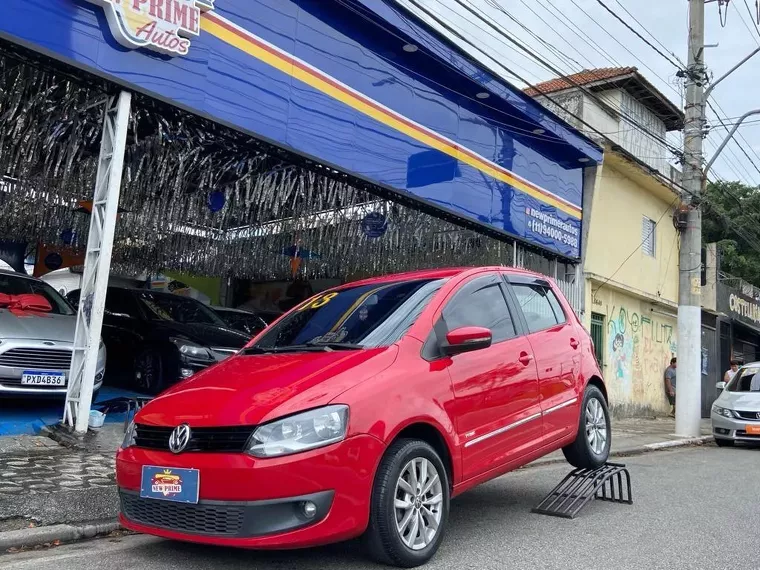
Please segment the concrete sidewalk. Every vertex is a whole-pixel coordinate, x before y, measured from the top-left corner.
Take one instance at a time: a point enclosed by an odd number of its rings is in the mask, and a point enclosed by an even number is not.
[[[58,539],[64,541],[98,533],[100,529],[113,529],[119,506],[114,474],[115,452],[122,438],[123,426],[114,423],[96,434],[90,434],[72,448],[73,439],[57,437],[69,446],[60,445],[48,438],[30,436],[0,437],[0,543],[4,548],[39,545],[42,536],[50,543],[50,536],[60,532]],[[694,440],[684,440],[673,435],[674,421],[670,419],[631,419],[613,421],[612,457],[643,453],[665,447],[697,444],[709,439],[710,427],[709,420],[703,420],[703,432],[706,437]],[[558,451],[531,464],[527,468],[553,462],[565,462],[562,453]]]
[[[632,418],[626,419],[612,420],[612,440],[611,457],[618,457],[644,453],[660,449],[685,445],[693,445],[711,441],[711,424],[709,419],[701,419],[701,437],[686,439],[674,435],[675,422],[674,418]],[[529,466],[565,461],[563,453],[559,451],[532,462]]]

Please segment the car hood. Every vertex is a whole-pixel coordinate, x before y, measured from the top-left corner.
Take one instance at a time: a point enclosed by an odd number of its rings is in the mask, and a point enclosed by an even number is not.
[[[733,392],[723,391],[716,402],[719,406],[741,411],[756,411],[760,412],[760,392]]]
[[[6,309],[0,309],[0,329],[2,338],[10,339],[39,340],[73,343],[74,339],[76,323],[76,317],[72,315],[45,314],[30,316],[19,316]]]
[[[172,426],[187,423],[194,427],[257,425],[292,413],[325,405],[348,389],[386,369],[396,359],[397,347],[351,351],[315,352],[260,355],[238,355],[201,372],[175,386],[152,401],[139,412],[135,421],[151,425]]]
[[[250,340],[249,336],[225,327],[209,324],[181,323],[170,321],[156,321],[156,329],[162,330],[171,335],[187,339],[205,346],[212,347],[242,348]]]

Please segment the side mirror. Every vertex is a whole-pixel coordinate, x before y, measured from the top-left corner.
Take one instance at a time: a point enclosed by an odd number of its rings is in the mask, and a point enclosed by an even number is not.
[[[441,348],[444,354],[451,356],[458,354],[484,349],[490,347],[492,343],[492,334],[489,329],[481,327],[461,327],[448,333],[445,342]]]
[[[716,383],[716,388],[719,390],[725,390],[727,384],[723,381],[721,381]]]

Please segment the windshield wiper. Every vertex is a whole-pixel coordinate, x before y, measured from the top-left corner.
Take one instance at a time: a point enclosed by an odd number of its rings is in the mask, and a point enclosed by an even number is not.
[[[310,341],[306,343],[306,346],[312,347],[325,348],[333,350],[360,350],[364,348],[363,346],[356,344],[352,343],[336,342],[320,342]]]

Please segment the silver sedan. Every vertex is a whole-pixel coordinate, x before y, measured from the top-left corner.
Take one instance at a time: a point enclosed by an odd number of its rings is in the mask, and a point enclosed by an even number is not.
[[[32,397],[62,398],[66,396],[71,363],[76,325],[76,314],[70,305],[51,287],[43,281],[18,273],[0,271],[0,335],[0,396],[25,398]],[[49,310],[40,311],[14,309],[12,303],[14,297],[30,294],[42,296],[50,304]],[[98,355],[94,383],[95,392],[102,386],[106,360],[106,349],[101,340]]]
[[[713,405],[711,415],[713,435],[718,446],[732,446],[736,441],[760,443],[760,362],[755,362],[744,366],[738,370],[729,383],[719,382],[716,387],[722,391]]]

